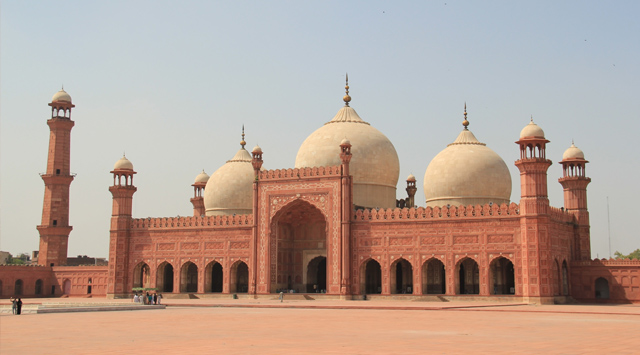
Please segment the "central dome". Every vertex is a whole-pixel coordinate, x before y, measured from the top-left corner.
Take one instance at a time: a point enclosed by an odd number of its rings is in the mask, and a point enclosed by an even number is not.
[[[500,204],[509,202],[512,188],[511,177],[507,166],[502,158],[485,144],[478,141],[471,131],[467,130],[466,110],[465,106],[465,127],[454,142],[450,144],[431,161],[426,170],[424,178],[424,192],[427,206],[432,207],[450,205],[454,206],[465,205],[483,205],[491,202]]]
[[[339,155],[341,142],[346,138],[352,145],[352,158],[350,162],[350,172],[353,177],[353,202],[356,206],[370,208],[394,208],[396,204],[396,187],[399,176],[399,160],[395,148],[386,136],[359,117],[355,110],[347,105],[351,99],[347,94],[344,99],[347,104],[338,111],[335,117],[310,135],[302,144],[297,154],[295,164],[295,168],[333,166],[342,164]]]

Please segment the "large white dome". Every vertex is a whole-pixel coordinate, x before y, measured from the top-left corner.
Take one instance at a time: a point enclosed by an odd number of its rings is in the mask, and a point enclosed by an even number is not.
[[[432,160],[426,170],[424,178],[424,189],[426,205],[432,207],[450,205],[454,206],[463,205],[481,205],[492,202],[499,204],[509,202],[512,188],[511,177],[507,166],[501,157],[483,143],[479,142],[473,134],[465,127],[454,142],[450,144]]]
[[[252,214],[252,184],[255,178],[253,168],[251,162],[252,158],[249,152],[245,150],[243,145],[233,158],[226,163],[211,175],[206,184],[204,195],[205,212],[207,216],[218,215],[248,214]]]
[[[399,175],[399,160],[394,146],[385,135],[360,118],[354,109],[348,106],[348,104],[341,108],[333,119],[312,133],[302,144],[297,154],[295,164],[296,168],[310,167],[333,166],[342,164],[339,157],[341,142],[346,138],[351,144],[352,158],[350,162],[350,172],[353,177],[353,203],[358,206],[371,208],[375,207],[392,208],[396,207],[396,187]]]

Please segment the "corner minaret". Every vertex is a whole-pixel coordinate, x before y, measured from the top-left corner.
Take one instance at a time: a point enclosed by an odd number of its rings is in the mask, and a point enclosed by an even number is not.
[[[520,215],[533,214],[547,214],[549,203],[547,185],[547,170],[551,166],[552,162],[546,158],[546,143],[550,142],[545,139],[543,130],[538,126],[531,119],[530,123],[520,132],[520,140],[516,142],[520,148],[520,159],[514,163],[520,171],[521,183],[521,192]]]
[[[114,179],[113,186],[108,188],[113,197],[110,233],[107,294],[108,297],[121,297],[127,295],[130,290],[129,280],[130,276],[127,271],[129,260],[129,251],[130,225],[132,217],[132,198],[137,189],[133,184],[133,178],[136,173],[131,162],[124,156],[114,164],[114,168],[111,172]]]
[[[552,252],[552,246],[550,242],[549,217],[549,202],[547,188],[547,171],[552,162],[546,158],[546,145],[549,141],[545,139],[543,130],[531,120],[532,121],[521,130],[520,139],[516,142],[520,148],[520,159],[514,163],[520,171],[521,183],[520,218],[521,242],[520,249],[522,274],[515,293],[520,294],[531,302],[542,303],[553,302],[553,292],[550,263]]]
[[[585,167],[588,162],[584,157],[584,153],[572,143],[572,145],[564,152],[562,161],[560,163],[563,168],[563,177],[558,179],[564,190],[564,207],[567,212],[573,214],[577,222],[576,238],[574,245],[576,249],[574,255],[581,260],[590,260],[590,228],[589,215],[587,207],[587,186],[591,180],[585,173]]]
[[[203,170],[200,174],[196,176],[193,186],[194,188],[194,197],[190,199],[194,209],[194,217],[205,216],[205,208],[203,194],[205,188],[210,176]]]
[[[48,104],[52,109],[51,118],[47,121],[50,131],[49,149],[46,172],[41,176],[45,184],[45,190],[41,225],[37,226],[40,236],[38,264],[48,266],[54,266],[65,265],[67,261],[67,254],[68,238],[72,228],[69,224],[69,189],[74,177],[70,172],[70,133],[75,123],[70,118],[73,105],[70,95],[62,89],[53,96],[52,101]]]

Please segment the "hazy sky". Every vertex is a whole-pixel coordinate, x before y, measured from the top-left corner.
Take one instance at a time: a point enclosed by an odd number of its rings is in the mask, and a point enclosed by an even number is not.
[[[456,138],[461,129],[463,106],[467,101],[471,131],[506,161],[514,183],[511,201],[520,202],[519,173],[513,162],[520,157],[516,141],[531,115],[549,139],[546,156],[555,163],[549,170],[549,195],[552,205],[562,207],[561,166],[557,163],[573,139],[589,161],[586,171],[592,182],[588,188],[593,258],[608,256],[607,196],[609,200],[612,251],[629,252],[640,247],[640,235],[634,226],[640,213],[633,203],[640,200],[638,155],[633,152],[639,130],[640,34],[639,1],[297,1],[55,1],[3,1],[0,16],[1,211],[0,220],[0,249],[14,253],[37,251],[44,185],[39,175],[46,167],[51,97],[63,84],[76,106],[73,113],[71,168],[77,175],[71,186],[69,255],[108,256],[111,170],[124,151],[136,169],[133,217],[166,217],[192,215],[193,178],[203,169],[211,174],[238,151],[242,123],[249,149],[258,143],[263,149],[266,169],[293,167],[297,150],[306,137],[334,116],[343,104],[345,71],[349,73],[353,109],[393,141],[401,162],[398,197],[405,197],[406,177],[412,172],[418,179],[417,203],[424,206],[422,180],[429,161]]]

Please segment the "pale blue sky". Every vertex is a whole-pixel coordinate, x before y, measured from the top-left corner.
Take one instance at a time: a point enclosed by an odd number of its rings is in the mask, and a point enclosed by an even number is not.
[[[249,149],[259,142],[268,169],[293,167],[298,148],[307,136],[333,117],[341,107],[345,72],[349,73],[353,108],[394,143],[401,163],[398,197],[404,197],[405,179],[412,172],[418,179],[417,201],[424,206],[422,181],[428,162],[460,133],[463,103],[467,101],[471,131],[506,161],[514,183],[511,201],[519,202],[519,174],[513,163],[520,156],[515,142],[531,115],[550,141],[546,155],[555,163],[549,170],[549,195],[553,206],[562,207],[561,167],[557,163],[573,138],[588,160],[587,173],[593,180],[588,189],[593,257],[608,255],[606,196],[610,200],[612,249],[627,253],[640,247],[640,236],[633,226],[639,215],[634,202],[640,200],[638,157],[633,146],[639,127],[638,100],[640,76],[640,3],[636,1],[333,1],[302,2],[230,1],[3,1],[0,10],[0,152],[1,182],[0,249],[16,253],[37,250],[44,186],[38,174],[46,169],[50,99],[62,84],[74,100],[71,169],[78,174],[71,186],[71,203],[69,255],[107,256],[113,165],[125,151],[138,173],[135,178],[134,217],[192,215],[193,178],[204,168],[210,175],[239,149],[241,125],[245,124]]]

